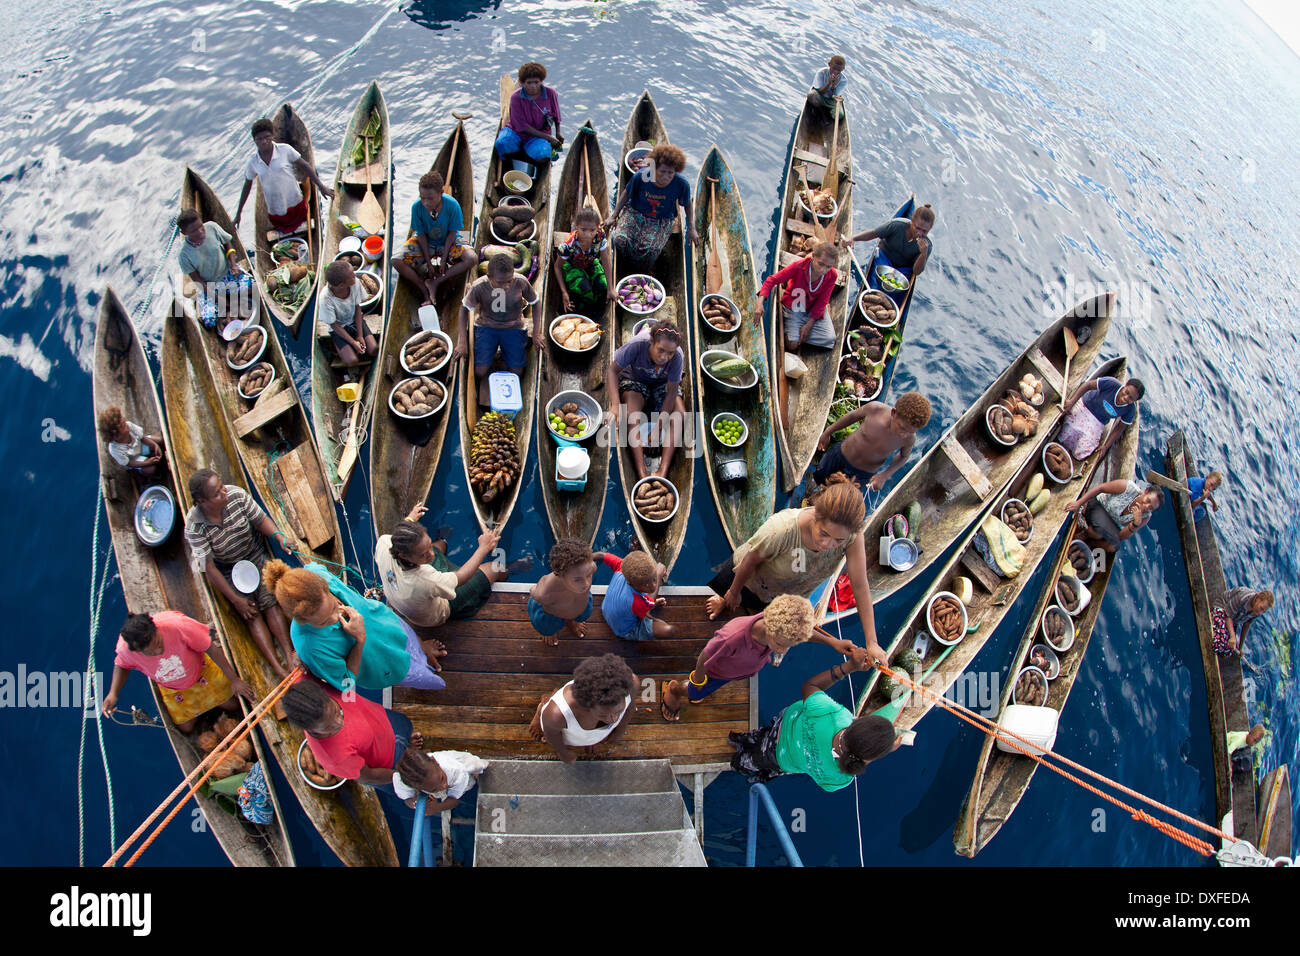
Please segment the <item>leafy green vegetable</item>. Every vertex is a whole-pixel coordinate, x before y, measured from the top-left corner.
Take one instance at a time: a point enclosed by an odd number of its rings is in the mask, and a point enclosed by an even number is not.
[[[358,135],[354,143],[350,159],[352,167],[364,167],[366,163],[366,145],[365,136],[369,136],[369,152],[372,160],[378,157],[382,152],[383,142],[381,128],[381,120],[378,111],[372,111],[368,122]]]

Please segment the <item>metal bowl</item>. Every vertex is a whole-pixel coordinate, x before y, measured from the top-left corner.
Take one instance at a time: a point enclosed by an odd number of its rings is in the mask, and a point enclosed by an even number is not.
[[[707,349],[700,355],[700,369],[710,384],[725,392],[735,394],[741,394],[756,386],[758,382],[758,374],[751,362],[749,373],[736,379],[728,380],[722,380],[715,377],[708,371],[708,363],[725,358],[744,358],[737,353],[722,349]]]
[[[953,646],[965,638],[966,629],[969,625],[969,618],[968,611],[965,605],[955,593],[948,591],[938,591],[926,602],[925,619],[927,629],[933,638],[939,643],[945,646]],[[934,631],[931,621],[933,604],[940,598],[949,598],[960,607],[962,619],[962,630],[956,640],[946,640]]]
[[[904,292],[910,287],[910,280],[898,270],[890,266],[882,264],[876,266],[875,271],[876,278],[881,282],[881,290],[887,294],[891,292]],[[887,286],[884,280],[887,275],[900,284],[895,287]]]
[[[585,349],[570,349],[555,338],[555,330],[558,324],[565,319],[578,318],[584,321],[592,321],[589,317],[575,313],[566,313],[558,316],[551,322],[548,331],[551,339],[557,347],[566,352],[573,354],[582,354],[591,351],[600,346],[604,336],[604,330],[601,328],[601,336],[592,345]]]
[[[1044,693],[1044,700],[1040,706],[1045,706],[1050,696],[1050,681],[1040,668],[1029,666],[1021,669],[1016,675],[1013,685],[1012,703],[1020,703],[1016,698],[1014,687],[1018,683],[1021,676],[1027,672],[1032,672],[1038,674],[1043,683]]]
[[[354,250],[341,251],[335,256],[333,261],[346,260],[352,265],[355,271],[359,271],[365,266],[366,262],[364,257],[361,252],[358,243],[358,248]]]
[[[829,220],[833,219],[838,215],[839,209],[838,201],[832,198],[833,207],[831,213],[814,213],[803,200],[802,191],[795,190],[795,196],[798,206],[810,215],[812,215],[821,220]]]
[[[890,540],[883,563],[893,570],[901,572],[909,570],[916,564],[919,557],[919,548],[915,540],[908,538],[895,538]]]
[[[594,438],[601,428],[604,413],[599,403],[591,396],[579,390],[567,390],[558,393],[547,402],[544,412],[547,428],[553,437],[565,441],[577,443],[586,442]],[[569,402],[575,402],[579,407],[579,413],[585,416],[588,422],[587,432],[580,436],[568,436],[556,432],[550,421],[550,416],[555,409]]]
[[[614,289],[614,299],[619,308],[636,315],[649,315],[661,309],[667,297],[665,288],[660,280],[652,276],[644,274],[633,274],[621,278]],[[659,304],[647,309],[638,309],[629,308],[618,299],[619,292],[634,279],[648,279],[653,286],[657,289],[660,295]]]
[[[733,482],[746,480],[748,476],[748,470],[747,463],[742,459],[730,459],[718,463],[715,467],[715,474],[721,482]]]
[[[531,190],[533,183],[532,177],[525,172],[517,169],[506,172],[503,177],[503,181],[506,187],[514,193],[519,194],[527,193]]]
[[[719,412],[712,418],[710,426],[710,435],[722,446],[733,449],[742,447],[748,439],[749,431],[747,424],[739,415],[731,412]],[[735,421],[741,425],[742,430],[740,439],[734,444],[728,443],[719,438],[715,430],[718,423],[724,421]]]
[[[302,751],[309,745],[305,736],[298,749],[297,760],[297,764],[300,775],[305,782],[314,789],[326,791],[337,789],[342,786],[347,782],[347,778],[339,778],[338,782],[329,786],[323,786],[314,782],[308,775],[302,766]]]
[[[676,514],[680,506],[681,500],[680,492],[672,481],[666,478],[657,479],[665,482],[672,488],[674,495],[674,502],[673,507],[668,515],[662,518],[652,519],[645,516],[636,507],[634,497],[640,486],[654,479],[656,476],[649,476],[638,480],[632,487],[629,497],[629,504],[641,520],[653,524],[663,524],[671,520]]]
[[[873,326],[880,329],[892,328],[897,325],[900,317],[900,311],[898,305],[892,301],[887,294],[881,290],[871,289],[864,289],[858,298],[858,308],[865,319]],[[873,293],[881,293],[889,301],[893,314],[892,320],[883,323],[878,321],[868,312],[863,303],[867,296]]]
[[[226,360],[228,367],[237,372],[241,372],[250,368],[261,360],[267,345],[267,330],[260,326],[252,326],[241,333],[240,338],[243,334],[254,333],[260,336],[260,345],[253,357],[248,361],[240,365],[232,363],[229,357],[233,343],[227,347]]]
[[[1053,604],[1045,609],[1040,620],[1040,626],[1045,642],[1049,647],[1058,652],[1068,651],[1073,645],[1075,638],[1075,627],[1073,619],[1065,610],[1057,605]],[[1061,645],[1054,644],[1047,634],[1045,626],[1048,616],[1054,613],[1060,615],[1067,623],[1067,631]]]
[[[996,433],[991,424],[990,419],[991,412],[996,408],[1006,408],[998,403],[994,403],[987,408],[984,417],[987,432],[990,436],[998,445],[1008,448],[1013,447],[1018,444],[1018,440],[1014,440],[1009,442],[1004,440]]]
[[[1031,648],[1030,655],[1032,661],[1035,651],[1042,651],[1048,661],[1049,669],[1045,675],[1048,681],[1054,680],[1059,676],[1061,667],[1059,659],[1054,651],[1046,644],[1036,644]]]
[[[158,547],[170,537],[176,522],[176,502],[171,490],[162,485],[154,485],[145,489],[138,498],[134,513],[134,523],[137,536],[149,547]]]
[[[489,218],[489,230],[492,236],[499,244],[512,246],[520,242],[527,242],[536,236],[537,230],[537,223],[535,219],[530,221],[532,228],[531,232],[526,236],[516,239],[504,238],[495,232],[494,223]]]
[[[730,309],[734,319],[744,322],[741,311],[734,301],[727,297],[718,293],[711,293],[703,296],[700,301],[698,306],[701,318],[709,329],[722,335],[734,335],[739,331],[740,326],[730,329],[722,329],[716,326],[705,316],[703,311],[705,304],[713,300],[717,300],[724,304]]]
[[[1028,510],[1028,504],[1021,499],[1013,497],[1009,497],[1002,505],[999,512],[1000,519],[1006,524],[1006,509],[1008,505],[1014,502],[1020,504]],[[1030,512],[1031,518],[1029,533],[1025,539],[1021,540],[1017,537],[1022,545],[1027,543],[1032,540],[1034,531],[1032,511]]]
[[[1057,442],[1052,441],[1045,443],[1041,458],[1044,472],[1047,479],[1058,485],[1063,485],[1068,483],[1072,480],[1073,474],[1073,458],[1065,447]],[[1047,450],[1054,446],[1061,449],[1067,455],[1067,460],[1071,462],[1071,476],[1064,479],[1058,478],[1052,471],[1048,465],[1047,456]]]
[[[447,347],[447,351],[442,360],[430,369],[415,369],[409,365],[406,356],[406,349],[410,341],[418,335],[422,336],[423,332],[417,332],[408,338],[399,351],[399,360],[402,368],[411,375],[415,376],[424,375],[431,375],[439,371],[447,365],[450,360],[454,345],[449,335],[441,331],[437,331],[432,334],[437,338],[443,340]]]
[[[253,401],[266,392],[277,378],[277,372],[275,368],[271,363],[267,363],[271,369],[271,377],[256,395],[249,395],[243,392],[242,385],[237,384],[237,391],[240,396],[246,400]]]
[[[406,420],[419,421],[426,419],[438,413],[446,404],[449,393],[448,385],[438,382],[443,394],[442,401],[427,414],[414,416],[399,411],[395,405],[394,394],[398,388],[414,377],[418,379],[418,375],[399,380],[390,391],[388,402],[391,411],[398,417]]]
[[[360,275],[372,275],[378,282],[378,290],[375,294],[368,298],[362,298],[360,306],[363,311],[371,308],[382,301],[385,290],[385,284],[384,277],[379,273],[377,269],[365,268],[357,271],[357,281],[361,282]],[[362,295],[365,296],[365,290],[363,285]]]

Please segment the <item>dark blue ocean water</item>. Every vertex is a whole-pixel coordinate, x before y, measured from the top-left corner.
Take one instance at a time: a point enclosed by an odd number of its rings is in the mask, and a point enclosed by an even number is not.
[[[1106,287],[1118,290],[1124,317],[1113,326],[1102,357],[1125,353],[1148,386],[1140,469],[1162,465],[1164,436],[1179,425],[1229,478],[1217,524],[1230,582],[1274,587],[1279,603],[1250,636],[1254,715],[1272,728],[1265,766],[1298,765],[1297,691],[1289,660],[1297,612],[1298,461],[1292,403],[1300,383],[1296,317],[1300,61],[1240,3],[1121,1],[1085,13],[1071,3],[693,3],[689,2],[429,3],[408,12],[380,2],[75,3],[29,4],[0,71],[0,357],[3,547],[1,671],[78,671],[87,660],[92,523],[98,504],[89,374],[96,307],[107,282],[135,309],[152,295],[185,162],[205,175],[234,211],[249,122],[289,98],[306,119],[327,176],[355,96],[376,77],[391,107],[399,226],[458,106],[476,111],[468,126],[480,188],[495,123],[496,76],[530,58],[546,63],[561,94],[566,130],[589,115],[612,157],[637,94],[651,89],[673,140],[696,162],[717,141],[740,182],[758,262],[769,263],[783,163],[802,91],[832,50],[848,56],[858,224],[875,224],[911,193],[938,210],[934,257],[916,295],[894,393],[916,387],[934,400],[936,415],[920,442],[930,444],[1062,305]],[[1205,820],[1213,817],[1213,784],[1202,672],[1172,507],[1124,550],[1080,682],[1062,719],[1058,750]],[[826,795],[804,778],[778,779],[771,788],[782,810],[806,821],[795,843],[808,864],[966,865],[952,854],[950,834],[981,744],[976,732],[937,712],[926,720],[915,745],[870,768],[857,787]],[[78,850],[77,709],[0,709],[0,757],[15,783],[0,798],[0,863],[75,864]],[[1197,864],[1200,858],[1112,809],[1059,778],[1041,772],[1012,821],[977,861],[981,864]],[[176,765],[160,731],[104,725],[119,839],[176,783]],[[706,794],[706,851],[717,864],[743,863],[745,788],[726,774]],[[702,475],[690,532],[672,581],[702,584],[727,549]],[[455,526],[466,556],[475,534],[454,434],[431,498],[431,520]],[[90,723],[84,795],[87,861],[101,861],[111,850],[104,776]],[[832,662],[824,648],[804,648],[761,680],[764,720],[795,698],[802,679]],[[550,543],[533,460],[522,502],[503,540],[511,554],[544,554]],[[180,818],[143,858],[149,864],[222,863],[219,847]],[[974,664],[1000,679],[1045,576],[1040,573]],[[95,649],[97,668],[107,671],[123,601],[110,580]],[[621,497],[613,486],[599,545],[619,550],[630,541]],[[915,586],[876,608],[881,636],[891,635],[920,593]],[[355,481],[346,508],[355,539],[371,541],[365,481]],[[291,829],[300,863],[332,859],[301,819]],[[298,385],[307,391],[306,340],[289,349]],[[121,702],[153,708],[142,680],[133,677]],[[778,861],[775,839],[764,827],[759,860]],[[147,313],[139,327],[155,344],[161,322]]]

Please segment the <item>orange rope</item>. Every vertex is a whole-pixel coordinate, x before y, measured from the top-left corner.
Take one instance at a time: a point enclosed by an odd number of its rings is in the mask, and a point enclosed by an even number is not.
[[[1033,760],[1098,796],[1126,810],[1134,819],[1152,826],[1172,839],[1206,856],[1212,856],[1215,851],[1209,843],[1179,829],[1171,823],[1154,818],[1144,811],[1131,806],[1044,759],[1049,753],[1052,758],[1117,790],[1191,825],[1230,842],[1237,842],[1236,838],[1216,828],[1133,790],[1124,785],[1054,752],[1048,751],[1038,754],[1026,748],[1041,749],[1036,745],[995,722],[916,683],[905,672],[892,670],[884,665],[876,665],[881,672],[905,684],[984,732],[1005,742]]]
[[[132,844],[158,817],[172,800],[190,785],[189,790],[125,865],[131,866],[210,776],[233,747],[246,738],[253,728],[265,715],[303,672],[301,667],[295,667],[275,688],[247,714],[238,726],[207,755],[118,848],[102,866],[112,867]],[[195,782],[194,777],[201,773],[201,777]]]

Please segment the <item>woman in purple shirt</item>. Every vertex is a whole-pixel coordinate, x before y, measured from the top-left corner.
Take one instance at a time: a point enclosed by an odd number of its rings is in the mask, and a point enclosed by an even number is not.
[[[522,65],[518,72],[519,88],[511,96],[508,118],[498,134],[494,146],[502,161],[501,165],[502,175],[508,168],[506,161],[521,154],[536,164],[549,163],[557,154],[564,141],[560,131],[561,116],[557,93],[554,88],[542,85],[548,71],[539,63],[529,62]]]
[[[607,393],[618,396],[615,404],[606,414],[606,424],[613,426],[621,408],[625,410],[620,432],[639,427],[643,416],[647,419],[658,411],[667,414],[667,421],[659,426],[659,444],[662,457],[656,475],[666,477],[676,448],[681,445],[682,423],[686,415],[681,388],[684,360],[682,334],[672,322],[659,321],[641,331],[616,351],[607,371]],[[639,479],[647,476],[642,441],[630,441],[629,445]]]

